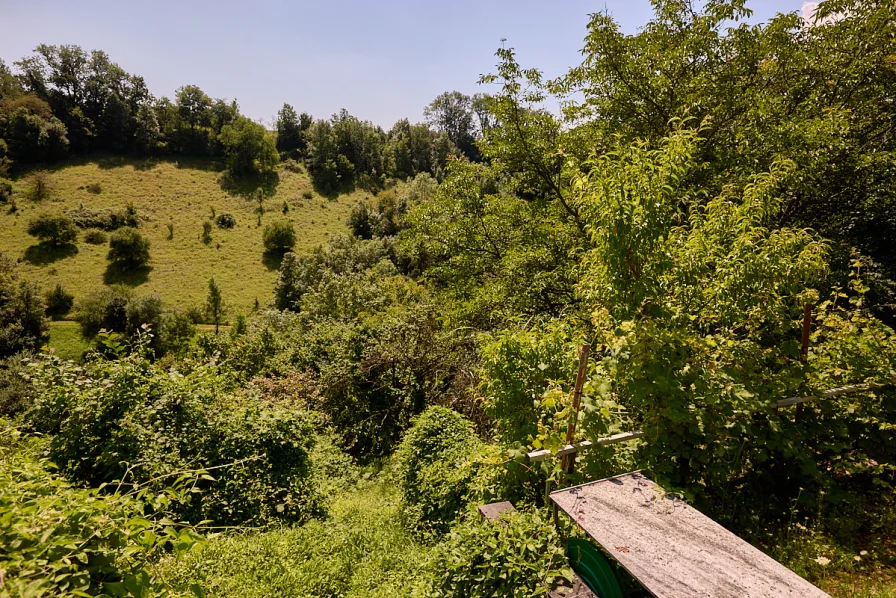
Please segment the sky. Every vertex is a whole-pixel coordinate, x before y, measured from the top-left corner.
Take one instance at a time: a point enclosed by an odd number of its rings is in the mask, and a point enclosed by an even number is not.
[[[455,89],[469,94],[487,90],[476,84],[479,76],[492,71],[496,61],[493,53],[503,42],[516,50],[521,66],[540,68],[548,78],[559,75],[578,62],[589,14],[607,9],[626,33],[635,33],[652,15],[650,0],[455,0],[449,3],[420,0],[328,0],[324,1],[284,0],[157,0],[153,2],[125,0],[0,0],[0,56],[8,65],[29,54],[37,44],[77,44],[88,50],[101,49],[128,72],[143,76],[155,97],[172,97],[178,86],[196,84],[214,98],[236,99],[245,115],[270,125],[284,102],[322,119],[344,108],[357,117],[388,128],[398,119],[422,120],[423,108],[441,92]],[[803,0],[747,0],[755,21],[764,21],[778,12],[800,11]]]

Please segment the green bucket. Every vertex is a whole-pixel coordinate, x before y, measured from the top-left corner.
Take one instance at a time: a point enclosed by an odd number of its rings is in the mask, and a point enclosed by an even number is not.
[[[584,540],[576,538],[570,538],[567,542],[567,548],[566,552],[572,569],[599,598],[624,598],[626,594],[620,581],[613,567],[600,550],[592,544]]]

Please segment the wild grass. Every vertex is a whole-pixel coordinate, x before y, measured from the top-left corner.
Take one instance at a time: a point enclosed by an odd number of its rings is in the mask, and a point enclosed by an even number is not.
[[[58,356],[63,359],[78,361],[83,353],[88,349],[89,344],[81,335],[79,326],[76,322],[70,321],[51,321],[50,324],[48,347]]]
[[[104,284],[123,283],[135,287],[139,294],[157,293],[168,306],[183,308],[204,304],[209,277],[217,280],[232,311],[248,313],[254,307],[256,298],[263,307],[270,299],[279,264],[278,257],[265,255],[261,239],[264,225],[278,218],[293,221],[297,234],[296,251],[305,251],[327,241],[328,237],[346,230],[346,221],[352,207],[366,193],[359,191],[329,200],[314,193],[306,173],[281,169],[276,183],[230,182],[207,161],[140,160],[116,157],[96,156],[59,164],[47,172],[52,179],[50,195],[39,202],[30,199],[32,174],[24,173],[14,183],[18,211],[0,211],[0,250],[19,260],[19,274],[48,290],[59,282],[77,298]],[[149,268],[136,272],[121,272],[107,267],[108,246],[85,243],[82,232],[76,245],[49,251],[26,234],[27,221],[43,212],[63,212],[83,206],[92,210],[122,210],[130,201],[144,221],[140,230],[151,241]],[[231,229],[214,228],[207,243],[202,240],[203,223],[212,217],[212,210],[234,214],[237,225]],[[258,192],[264,212],[258,226]],[[285,214],[282,208],[284,202],[290,207]]]
[[[335,499],[330,508],[330,520],[314,521],[303,526],[262,532],[229,533],[212,539],[201,552],[190,554],[178,561],[171,557],[161,564],[162,576],[172,585],[183,587],[196,582],[206,590],[206,596],[243,598],[339,596],[349,598],[380,598],[415,595],[415,585],[425,581],[424,573],[432,549],[419,544],[402,526],[398,517],[397,498],[392,490],[378,482],[361,482],[359,486]]]

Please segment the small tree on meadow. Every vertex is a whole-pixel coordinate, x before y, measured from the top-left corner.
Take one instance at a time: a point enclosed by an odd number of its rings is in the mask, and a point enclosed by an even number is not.
[[[219,330],[219,326],[223,319],[226,312],[226,308],[221,291],[214,278],[209,279],[208,293],[205,308],[206,314],[209,320],[215,324],[215,333],[218,334]]]
[[[44,213],[31,220],[28,225],[27,231],[29,235],[36,237],[43,242],[47,242],[56,247],[74,242],[77,238],[77,229],[73,221],[69,216],[62,214],[58,214]]]
[[[134,268],[145,266],[149,259],[150,242],[133,227],[124,227],[114,232],[110,239],[110,250],[107,257],[111,262]]]
[[[296,238],[295,230],[292,222],[285,220],[279,220],[267,225],[263,232],[263,242],[266,251],[272,253],[284,253],[291,250],[295,246]]]

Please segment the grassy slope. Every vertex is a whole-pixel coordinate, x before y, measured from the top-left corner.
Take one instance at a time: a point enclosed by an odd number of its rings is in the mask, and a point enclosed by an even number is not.
[[[263,305],[269,301],[276,276],[277,261],[263,259],[262,232],[264,224],[283,217],[293,221],[297,231],[297,251],[305,251],[326,241],[329,236],[346,230],[346,220],[354,203],[366,194],[360,191],[328,200],[316,194],[309,200],[301,196],[312,188],[307,175],[282,170],[275,190],[265,198],[262,228],[257,227],[256,202],[246,197],[248,189],[228,192],[219,183],[219,174],[205,162],[148,161],[101,157],[65,163],[51,170],[55,185],[52,198],[39,204],[24,198],[29,185],[25,175],[16,182],[17,213],[0,212],[0,250],[20,260],[19,273],[47,289],[59,282],[77,298],[106,283],[125,282],[135,287],[139,294],[157,293],[167,305],[182,308],[204,304],[208,279],[215,276],[233,313],[251,311],[256,298]],[[25,233],[28,220],[39,213],[65,211],[82,205],[91,209],[122,209],[129,200],[136,206],[139,215],[147,219],[141,230],[151,241],[151,268],[145,275],[123,280],[107,273],[107,245],[93,246],[79,240],[74,254],[50,255],[37,249],[36,240]],[[233,230],[213,229],[211,244],[201,242],[202,222],[211,217],[211,205],[219,213],[228,212],[235,216],[238,224]],[[92,195],[85,187],[98,182],[103,191]],[[167,222],[174,223],[174,239],[168,240]],[[282,214],[284,200],[289,204],[289,213]]]

